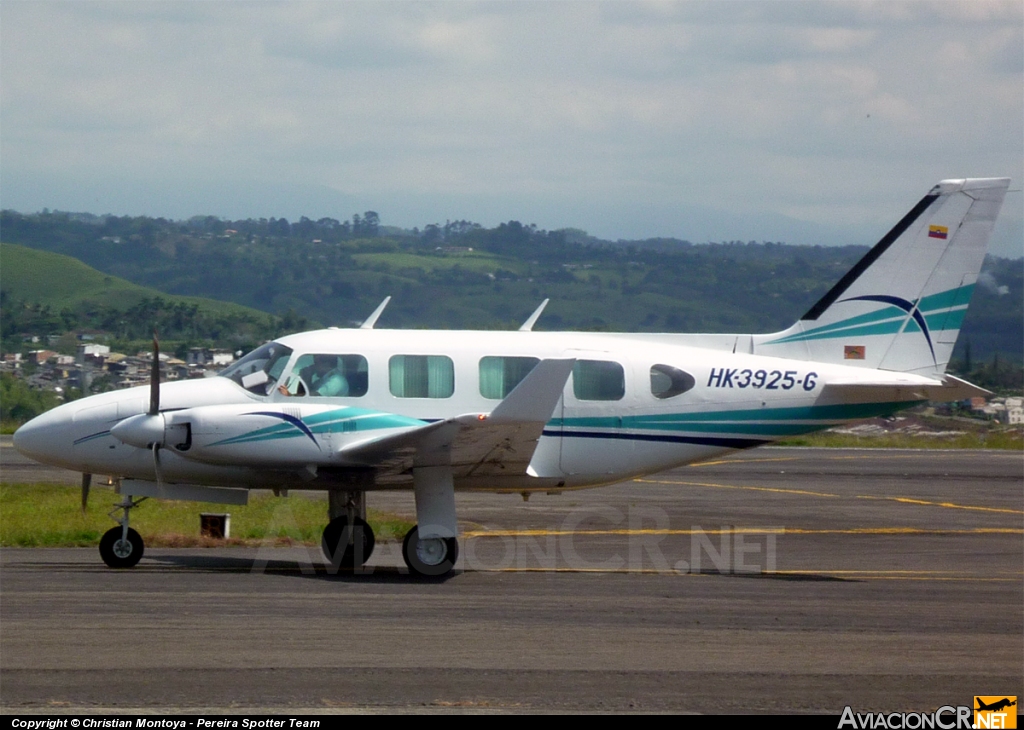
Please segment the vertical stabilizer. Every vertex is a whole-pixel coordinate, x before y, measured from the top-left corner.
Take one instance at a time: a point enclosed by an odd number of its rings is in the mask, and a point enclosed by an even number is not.
[[[757,353],[906,372],[938,375],[945,371],[985,255],[991,231],[1010,181],[1006,178],[944,180],[936,186],[792,327],[781,333],[755,337]]]

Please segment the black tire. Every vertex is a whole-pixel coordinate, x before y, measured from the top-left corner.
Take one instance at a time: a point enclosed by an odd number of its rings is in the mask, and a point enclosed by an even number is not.
[[[323,530],[321,545],[324,556],[333,567],[351,569],[368,561],[375,547],[375,537],[371,527],[365,520],[356,517],[353,522],[354,538],[351,542],[348,538],[348,520],[346,516],[341,516],[331,521]],[[342,548],[341,555],[337,554],[338,548]]]
[[[436,538],[435,547],[444,547],[431,559],[425,559],[424,551],[417,549],[421,547],[418,532],[418,527],[414,527],[407,534],[403,542],[403,557],[411,573],[415,575],[434,577],[443,576],[451,572],[457,562],[459,549],[457,538]]]
[[[112,568],[129,568],[135,566],[142,558],[144,551],[144,542],[138,533],[130,527],[127,531],[127,541],[122,540],[123,528],[119,526],[107,531],[101,539],[99,546],[100,555],[106,565]]]

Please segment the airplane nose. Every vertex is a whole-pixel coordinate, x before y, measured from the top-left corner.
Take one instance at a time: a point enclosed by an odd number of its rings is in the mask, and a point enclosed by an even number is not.
[[[67,457],[71,444],[66,443],[62,433],[66,428],[66,419],[56,414],[57,408],[40,415],[18,428],[12,438],[13,447],[25,456],[40,462],[52,464],[62,461],[61,456]]]

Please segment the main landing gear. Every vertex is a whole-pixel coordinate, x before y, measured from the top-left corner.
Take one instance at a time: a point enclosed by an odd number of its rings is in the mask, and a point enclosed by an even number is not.
[[[363,565],[371,557],[375,544],[375,537],[371,527],[366,520],[365,492],[330,491],[329,496],[329,513],[330,521],[323,531],[321,543],[323,554],[335,570],[342,569],[350,570]]]
[[[412,528],[406,535],[403,542],[403,557],[411,573],[417,575],[435,577],[445,575],[453,569],[458,557],[458,543],[455,537],[437,537],[420,539],[418,526]]]
[[[105,564],[112,568],[129,568],[135,566],[143,556],[144,548],[143,540],[137,532],[129,526],[129,510],[137,506],[146,499],[146,496],[134,501],[130,495],[124,495],[120,504],[116,506],[109,514],[120,525],[107,531],[101,539],[99,549],[101,557]],[[120,518],[115,516],[119,510],[123,510],[123,514]]]
[[[329,511],[330,521],[322,533],[321,549],[334,570],[354,570],[365,564],[373,554],[375,537],[372,529],[366,520],[365,492],[332,490],[329,494]],[[450,498],[441,500],[442,511],[433,513],[423,508],[424,504],[436,505],[438,500],[426,498],[421,494],[417,501],[418,518],[426,517],[433,526],[427,537],[421,538],[419,525],[412,528],[406,535],[403,542],[402,555],[411,574],[438,578],[451,572],[457,562],[459,549],[454,527],[454,500]]]
[[[371,556],[375,545],[375,537],[371,527],[365,520],[359,517],[340,516],[330,521],[323,531],[321,543],[323,554],[335,569],[341,568],[348,569],[363,565]]]
[[[436,577],[445,575],[453,569],[458,557],[457,527],[452,473],[449,465],[413,468],[413,482],[418,524],[407,534],[403,542],[403,557],[411,573],[417,575]]]

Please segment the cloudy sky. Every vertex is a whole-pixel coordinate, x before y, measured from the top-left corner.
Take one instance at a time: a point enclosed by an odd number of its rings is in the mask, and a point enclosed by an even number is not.
[[[54,2],[4,0],[0,13],[0,206],[23,211],[54,209],[185,218],[201,213],[226,217],[344,217],[373,208],[385,224],[409,227],[466,218],[490,226],[511,218],[546,228],[579,227],[606,239],[672,236],[694,240],[784,240],[803,243],[873,243],[938,180],[953,176],[1012,176],[1014,180],[994,242],[997,253],[1020,256],[1024,232],[1024,4],[1011,2],[723,2]]]

